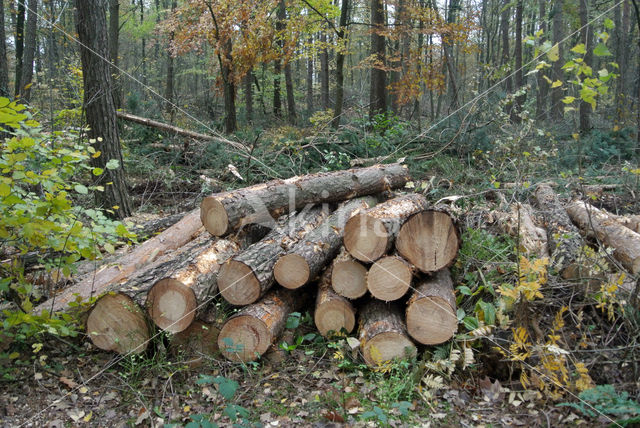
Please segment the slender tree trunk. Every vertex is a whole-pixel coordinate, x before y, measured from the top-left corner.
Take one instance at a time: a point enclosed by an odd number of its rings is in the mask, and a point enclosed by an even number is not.
[[[636,105],[637,113],[637,132],[636,136],[637,140],[637,146],[636,148],[637,152],[640,152],[640,82],[637,82],[638,97]],[[638,39],[637,43],[640,51],[640,5],[638,4],[638,0],[633,0],[633,4],[635,12],[637,27],[638,25]],[[638,71],[640,71],[640,60],[638,63]]]
[[[229,39],[225,44],[225,59],[222,66],[223,88],[223,92],[225,115],[225,132],[230,134],[236,131],[237,127],[236,115],[235,98],[236,93],[234,80],[231,67],[232,61],[232,43]]]
[[[165,110],[170,118],[170,123],[174,123],[176,107],[174,101],[174,76],[175,72],[174,67],[174,58],[171,51],[171,47],[173,43],[175,35],[172,30],[169,35],[167,54],[167,60],[165,94]],[[177,1],[173,0],[171,4],[171,12],[173,13],[177,7]]]
[[[522,67],[523,66],[522,47],[522,36],[523,14],[523,0],[518,0],[516,7],[516,22],[514,47],[515,65],[515,90],[518,91],[524,86],[524,75]],[[512,111],[511,120],[515,123],[521,123],[520,113],[523,105],[525,101],[526,95],[520,95],[515,98],[515,107]]]
[[[320,53],[320,62],[321,68],[320,72],[321,88],[321,98],[323,110],[327,110],[330,108],[329,89],[329,59],[327,46],[327,35],[323,30],[320,34],[320,42],[322,46]]]
[[[109,0],[109,58],[112,65],[111,70],[112,89],[114,102],[116,109],[121,107],[121,92],[120,88],[121,84],[119,69],[118,68],[119,60],[118,56],[119,52],[119,0]]]
[[[20,97],[23,102],[28,104],[30,100],[32,79],[33,79],[34,59],[36,51],[37,31],[38,0],[29,0],[28,5],[28,11],[24,38],[25,42],[23,59],[22,76],[21,78]]]
[[[452,50],[452,40],[445,36],[443,43],[443,47],[446,65],[449,75],[449,89],[451,93],[451,98],[452,100],[449,107],[451,109],[456,109],[459,104],[459,98],[456,74],[455,71],[455,62]],[[451,0],[449,6],[448,11],[447,22],[450,24],[455,24],[457,17],[457,13],[460,8],[460,4],[461,0]],[[436,5],[434,0],[433,6],[436,11]]]
[[[509,36],[509,29],[510,9],[509,5],[511,0],[503,0],[503,9],[501,14],[501,18],[500,29],[502,41],[502,60],[501,62],[503,66],[508,64],[510,61]],[[507,94],[513,93],[513,83],[509,73],[506,79],[505,84],[505,90]]]
[[[307,109],[307,114],[310,116],[313,112],[313,80],[314,66],[313,53],[309,51],[307,61],[307,70],[306,87]],[[309,45],[312,45],[313,40],[311,35],[309,38]]]
[[[290,124],[295,125],[296,119],[295,99],[293,89],[293,83],[291,67],[288,54],[284,48],[284,41],[280,41],[281,53],[284,63],[285,88],[287,100],[287,117]],[[283,31],[286,27],[286,7],[285,0],[280,0],[277,15],[277,20],[279,31]]]
[[[274,61],[274,79],[273,84],[274,88],[273,99],[273,112],[275,117],[279,118],[283,115],[281,114],[282,108],[280,83],[281,71],[281,59],[279,58]]]
[[[77,32],[80,42],[80,53],[83,71],[84,89],[84,105],[87,122],[90,127],[88,134],[89,138],[96,139],[96,148],[101,152],[101,156],[92,159],[92,165],[105,169],[99,181],[106,189],[102,192],[97,192],[98,203],[104,208],[113,211],[113,217],[123,218],[131,215],[131,208],[124,176],[123,162],[116,119],[116,111],[111,90],[110,69],[109,65],[102,59],[108,56],[107,44],[106,5],[106,0],[96,0],[89,2],[82,0],[75,0]],[[117,168],[113,169],[106,168],[106,163],[114,158],[120,163]]]
[[[548,74],[547,68],[541,68],[537,74],[537,80],[536,113],[536,118],[543,121],[547,119],[547,104],[549,88],[549,84],[545,78]],[[546,34],[548,27],[546,23],[547,17],[545,7],[548,0],[539,0],[538,2],[540,19],[540,29],[543,35],[540,41],[542,44],[547,38]]]
[[[244,86],[244,90],[246,110],[246,119],[247,123],[253,123],[253,82],[255,78],[252,70],[249,70],[243,80]]]
[[[371,0],[371,23],[372,27],[371,38],[371,55],[375,57],[376,64],[372,65],[371,72],[370,107],[369,116],[372,120],[376,114],[382,113],[386,113],[387,109],[387,78],[385,68],[386,64],[384,26],[385,22],[385,17],[383,0]]]
[[[18,97],[21,91],[22,86],[21,83],[23,63],[24,39],[25,9],[25,2],[28,0],[18,0],[18,4],[15,29],[15,57],[16,61],[15,70],[14,96]]]
[[[142,73],[142,81],[145,86],[147,85],[146,49],[146,40],[143,36],[141,39],[141,51]],[[140,14],[140,26],[142,27],[144,24],[144,0],[139,0]]]
[[[8,66],[6,52],[6,38],[4,24],[5,24],[4,13],[4,4],[3,0],[0,0],[0,96],[8,98],[10,95],[8,87],[9,83]]]
[[[552,66],[552,81],[562,80],[563,74],[562,66],[563,50],[561,43],[560,43],[563,38],[563,18],[562,13],[564,0],[556,0],[553,4],[553,19],[552,23],[553,27],[553,43],[557,46],[559,55],[559,60],[555,61]],[[563,93],[561,87],[551,88],[551,119],[556,122],[561,121],[564,115],[564,110],[562,101]]]
[[[335,128],[339,128],[342,113],[344,97],[344,70],[345,52],[347,41],[345,36],[349,10],[349,0],[342,0],[341,8],[341,12],[337,37],[338,37],[338,41],[339,49],[336,55],[336,93],[334,113],[334,117],[331,125]]]
[[[580,0],[579,5],[579,11],[581,28],[580,32],[581,42],[585,44],[586,52],[584,58],[585,65],[591,67],[593,62],[592,41],[592,30],[589,24],[589,17],[587,0]],[[590,104],[581,100],[579,108],[579,116],[580,130],[583,134],[589,132],[591,128],[591,120],[590,116],[592,108]]]

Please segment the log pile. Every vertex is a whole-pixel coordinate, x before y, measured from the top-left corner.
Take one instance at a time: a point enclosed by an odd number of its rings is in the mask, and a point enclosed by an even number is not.
[[[122,353],[143,352],[156,327],[171,334],[170,349],[185,356],[189,365],[200,365],[204,354],[219,354],[232,361],[251,361],[263,356],[283,332],[291,313],[309,310],[319,333],[324,336],[342,332],[358,336],[361,357],[368,365],[378,366],[392,359],[416,354],[418,346],[443,344],[456,334],[458,323],[454,282],[448,268],[455,262],[461,242],[457,220],[444,208],[431,205],[422,195],[390,193],[405,186],[410,177],[402,165],[378,166],[278,180],[208,197],[202,202],[200,213],[191,212],[181,224],[190,237],[175,237],[175,244],[157,236],[155,246],[161,254],[151,254],[149,248],[125,255],[122,274],[109,273],[117,282],[100,281],[99,292],[108,291],[94,303],[87,320],[87,335],[97,347]],[[579,229],[615,248],[614,256],[635,275],[640,267],[640,236],[617,217],[608,215],[580,202],[570,204],[566,210],[549,186],[540,186],[534,196],[545,222],[547,237],[535,222],[534,208],[518,205],[500,218],[506,232],[517,235],[522,249],[532,257],[543,256],[548,244],[556,268],[566,279],[579,273],[578,254],[583,244]],[[220,325],[211,303],[223,300],[238,309]],[[142,255],[138,268],[131,263],[133,254]],[[206,231],[202,231],[197,219],[201,219]]]

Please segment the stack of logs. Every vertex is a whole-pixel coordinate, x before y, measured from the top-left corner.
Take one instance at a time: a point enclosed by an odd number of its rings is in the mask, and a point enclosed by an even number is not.
[[[310,309],[319,332],[326,336],[334,332],[351,333],[357,325],[362,354],[366,363],[375,366],[391,359],[416,353],[416,344],[437,344],[449,340],[457,329],[456,306],[452,281],[447,268],[454,262],[459,248],[459,233],[451,215],[430,206],[426,199],[419,194],[393,195],[391,190],[403,188],[410,178],[405,166],[392,164],[278,180],[208,197],[200,205],[200,219],[206,231],[191,228],[192,239],[175,238],[184,242],[179,245],[167,244],[167,237],[176,236],[170,229],[163,233],[163,255],[156,259],[145,254],[145,261],[122,278],[106,281],[106,293],[95,302],[86,321],[86,332],[96,346],[121,353],[144,352],[151,334],[151,323],[172,335],[172,343],[206,355],[217,349],[228,359],[238,361],[254,360],[266,352],[282,332],[290,313]],[[219,295],[239,310],[225,321],[220,330],[211,321],[211,302]],[[193,220],[191,212],[191,219],[173,227],[188,229]],[[315,307],[305,306],[315,299]]]

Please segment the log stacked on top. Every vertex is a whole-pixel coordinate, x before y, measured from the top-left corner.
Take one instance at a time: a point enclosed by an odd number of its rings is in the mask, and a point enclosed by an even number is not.
[[[203,201],[200,216],[208,232],[215,236],[227,235],[256,223],[272,226],[265,237],[219,239],[204,233],[176,249],[174,256],[166,254],[141,273],[125,280],[115,288],[120,294],[108,295],[98,300],[89,317],[86,330],[96,346],[123,353],[143,351],[151,332],[144,315],[161,329],[174,334],[171,346],[186,346],[190,351],[204,353],[217,349],[228,359],[238,361],[254,360],[266,352],[282,332],[290,313],[307,309],[306,303],[315,301],[314,320],[320,333],[325,336],[341,330],[351,333],[357,326],[363,358],[369,365],[378,365],[390,359],[416,353],[416,344],[437,344],[449,340],[456,331],[457,323],[453,285],[446,269],[455,261],[459,245],[459,234],[453,220],[446,212],[431,209],[423,195],[409,194],[385,200],[381,194],[404,186],[409,178],[406,168],[400,165],[385,165],[276,181],[211,196]],[[218,329],[195,319],[207,315],[207,303],[219,295],[240,309]],[[193,344],[203,340],[217,342],[200,346]]]

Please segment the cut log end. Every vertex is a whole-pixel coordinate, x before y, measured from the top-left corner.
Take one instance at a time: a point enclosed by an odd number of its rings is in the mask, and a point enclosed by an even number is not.
[[[87,319],[86,326],[86,332],[95,346],[103,350],[114,351],[120,354],[141,353],[146,349],[150,337],[149,329],[142,311],[136,303],[129,297],[123,294],[106,294],[97,300]]]
[[[218,276],[218,287],[223,298],[233,305],[245,305],[253,303],[260,297],[261,289],[259,282],[251,268],[242,262],[234,260],[230,260],[223,265]]]
[[[193,322],[197,305],[197,301],[194,291],[179,281],[171,278],[165,278],[156,282],[152,287],[147,296],[146,305],[149,316],[157,326],[163,330],[173,333],[177,333],[183,331]]]
[[[284,287],[290,289],[296,289],[306,284],[310,279],[310,270],[309,263],[300,255],[292,253],[283,256],[279,258],[274,267],[274,275],[277,282]]]
[[[396,247],[399,253],[408,261],[424,272],[435,272],[450,265],[455,260],[459,246],[459,239],[457,230],[450,216],[443,212],[429,210],[416,213],[408,219],[401,228],[396,241]]]
[[[338,333],[343,329],[348,333],[352,332],[355,326],[355,312],[353,306],[347,301],[333,299],[321,303],[316,306],[314,316],[314,322],[320,334],[326,337],[332,331]]]
[[[214,197],[207,197],[202,201],[201,208],[201,212],[200,212],[202,223],[207,231],[215,236],[222,236],[227,233],[229,226],[229,222],[227,213],[223,205]]]
[[[212,325],[199,321],[194,321],[190,326],[181,332],[176,334],[171,338],[170,347],[172,354],[181,357],[183,362],[191,368],[196,368],[201,366],[207,357],[212,357],[218,350],[217,338],[218,340],[219,329]]]
[[[367,271],[366,267],[354,260],[345,260],[334,263],[333,268],[331,281],[334,291],[340,295],[352,299],[356,299],[362,297],[367,291],[367,282],[366,284]]]
[[[373,338],[365,343],[362,349],[363,353],[363,357],[367,365],[374,367],[379,366],[385,362],[398,358],[404,358],[416,354],[416,346],[405,335],[395,332],[385,332],[377,335]]]
[[[408,290],[410,286],[412,275],[411,267],[405,261],[398,257],[394,256],[388,256],[376,261],[371,267],[367,275],[367,288],[375,298],[385,301],[392,301],[401,298]]]
[[[455,312],[448,302],[441,297],[433,296],[428,296],[417,300],[408,306],[406,314],[407,330],[413,339],[425,345],[434,345],[444,343],[454,335],[457,330],[457,320]],[[423,320],[429,320],[427,323]]]
[[[266,352],[270,345],[272,339],[270,330],[264,322],[256,317],[240,315],[231,319],[223,326],[218,337],[218,345],[221,352],[226,358],[232,361],[253,361]]]
[[[383,256],[387,249],[389,236],[384,223],[379,219],[362,214],[353,217],[346,223],[344,231],[344,246],[351,255],[357,259],[366,262],[372,262]]]

